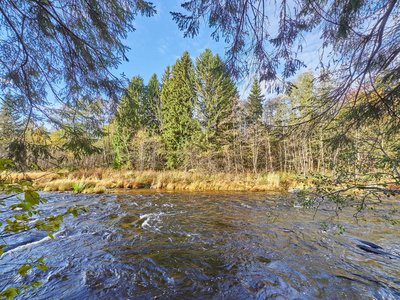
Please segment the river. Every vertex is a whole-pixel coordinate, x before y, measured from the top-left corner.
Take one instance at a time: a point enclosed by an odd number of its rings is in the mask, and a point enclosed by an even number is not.
[[[233,192],[210,193],[168,192],[142,191],[125,194],[105,194],[101,195],[62,193],[42,193],[50,201],[41,207],[45,214],[62,213],[67,206],[84,205],[90,208],[91,212],[67,219],[53,241],[46,237],[46,233],[32,232],[19,234],[5,241],[9,245],[1,258],[0,273],[0,284],[4,285],[8,282],[14,286],[40,279],[43,285],[26,293],[22,292],[18,299],[400,299],[400,227],[387,220],[399,221],[400,204],[392,200],[374,205],[374,210],[367,210],[364,216],[356,219],[351,215],[355,212],[344,210],[337,219],[332,208],[321,208],[314,217],[314,212],[291,205],[287,195],[279,194]],[[29,258],[37,258],[45,255],[49,269],[45,272],[32,268],[26,277],[15,276],[15,266]],[[338,234],[337,222],[345,228],[344,234]]]

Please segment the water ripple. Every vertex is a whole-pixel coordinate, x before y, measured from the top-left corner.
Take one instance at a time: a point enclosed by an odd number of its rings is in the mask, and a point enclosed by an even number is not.
[[[63,211],[65,207],[76,204],[88,206],[92,212],[75,218],[67,219],[61,230],[52,241],[40,234],[25,233],[9,241],[0,266],[1,279],[20,284],[36,280],[43,280],[44,286],[19,297],[23,299],[275,299],[400,299],[399,230],[391,224],[372,221],[355,223],[351,215],[344,213],[340,220],[346,228],[346,235],[335,235],[335,223],[328,221],[332,216],[329,210],[322,211],[313,219],[313,212],[291,207],[277,195],[258,193],[157,193],[153,191],[121,195],[78,195],[65,193],[45,194],[51,201],[42,207],[45,213],[52,214]],[[26,278],[15,277],[13,268],[17,263],[28,259],[45,256],[50,269],[45,273],[32,269]],[[385,205],[374,211],[375,214],[386,214]],[[389,207],[392,211],[396,204],[392,202]]]

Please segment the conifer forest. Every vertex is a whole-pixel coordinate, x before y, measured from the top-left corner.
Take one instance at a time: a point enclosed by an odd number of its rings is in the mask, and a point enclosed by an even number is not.
[[[388,118],[375,116],[374,105],[381,100],[372,88],[359,95],[356,103],[351,100],[357,90],[350,90],[340,108],[330,107],[329,95],[338,81],[329,74],[306,71],[293,80],[285,93],[268,95],[257,77],[249,82],[249,93],[246,99],[241,99],[236,85],[219,56],[207,49],[196,58],[191,58],[189,52],[184,52],[174,65],[168,66],[160,79],[154,74],[146,84],[139,74],[131,79],[116,108],[100,97],[92,101],[81,99],[75,103],[68,103],[60,110],[62,118],[59,122],[60,128],[51,128],[34,121],[26,122],[8,98],[2,103],[0,119],[2,156],[18,161],[18,166],[29,169],[31,162],[45,170],[52,168],[88,169],[99,167],[128,170],[177,170],[213,173],[247,173],[289,172],[301,174],[329,174],[336,173],[346,177],[361,178],[363,173],[374,172],[376,177],[385,176],[380,170],[394,168],[393,177],[389,184],[396,184],[396,164],[391,165],[398,152],[395,124]],[[25,141],[14,140],[25,131]],[[383,89],[382,85],[377,78],[377,89]]]

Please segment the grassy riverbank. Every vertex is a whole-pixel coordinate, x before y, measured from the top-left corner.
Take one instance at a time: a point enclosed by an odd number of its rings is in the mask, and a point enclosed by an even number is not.
[[[219,190],[232,191],[284,191],[291,187],[300,187],[304,185],[297,178],[295,174],[281,173],[261,173],[257,174],[247,173],[234,174],[226,173],[209,174],[201,172],[169,171],[119,171],[111,169],[102,169],[68,171],[62,170],[55,172],[42,172],[14,173],[10,174],[10,179],[13,181],[29,178],[34,182],[34,187],[39,190],[48,191],[73,191],[87,193],[102,193],[109,189],[133,189],[150,188],[172,190],[205,191],[215,191]]]

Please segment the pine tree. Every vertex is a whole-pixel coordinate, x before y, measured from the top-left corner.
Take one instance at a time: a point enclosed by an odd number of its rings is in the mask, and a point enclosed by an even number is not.
[[[223,120],[231,115],[232,109],[234,102],[232,100],[237,94],[237,90],[229,75],[226,71],[222,61],[217,53],[214,57],[211,50],[207,49],[196,59],[195,78],[197,115],[200,121],[201,127],[208,142],[214,143],[213,147],[219,141],[216,141],[221,134]]]
[[[164,74],[164,83],[162,93],[163,136],[163,139],[166,145],[167,152],[167,168],[177,168],[183,161],[179,157],[179,153],[183,151],[189,144],[196,127],[193,118],[193,110],[195,94],[193,75],[193,64],[187,51],[186,50],[173,66],[171,75],[168,79],[168,74]]]
[[[255,78],[251,89],[250,94],[245,104],[245,108],[247,112],[247,120],[248,122],[253,124],[257,122],[257,121],[261,121],[263,109],[262,110],[264,98],[261,91],[261,88],[258,82],[257,78]]]

